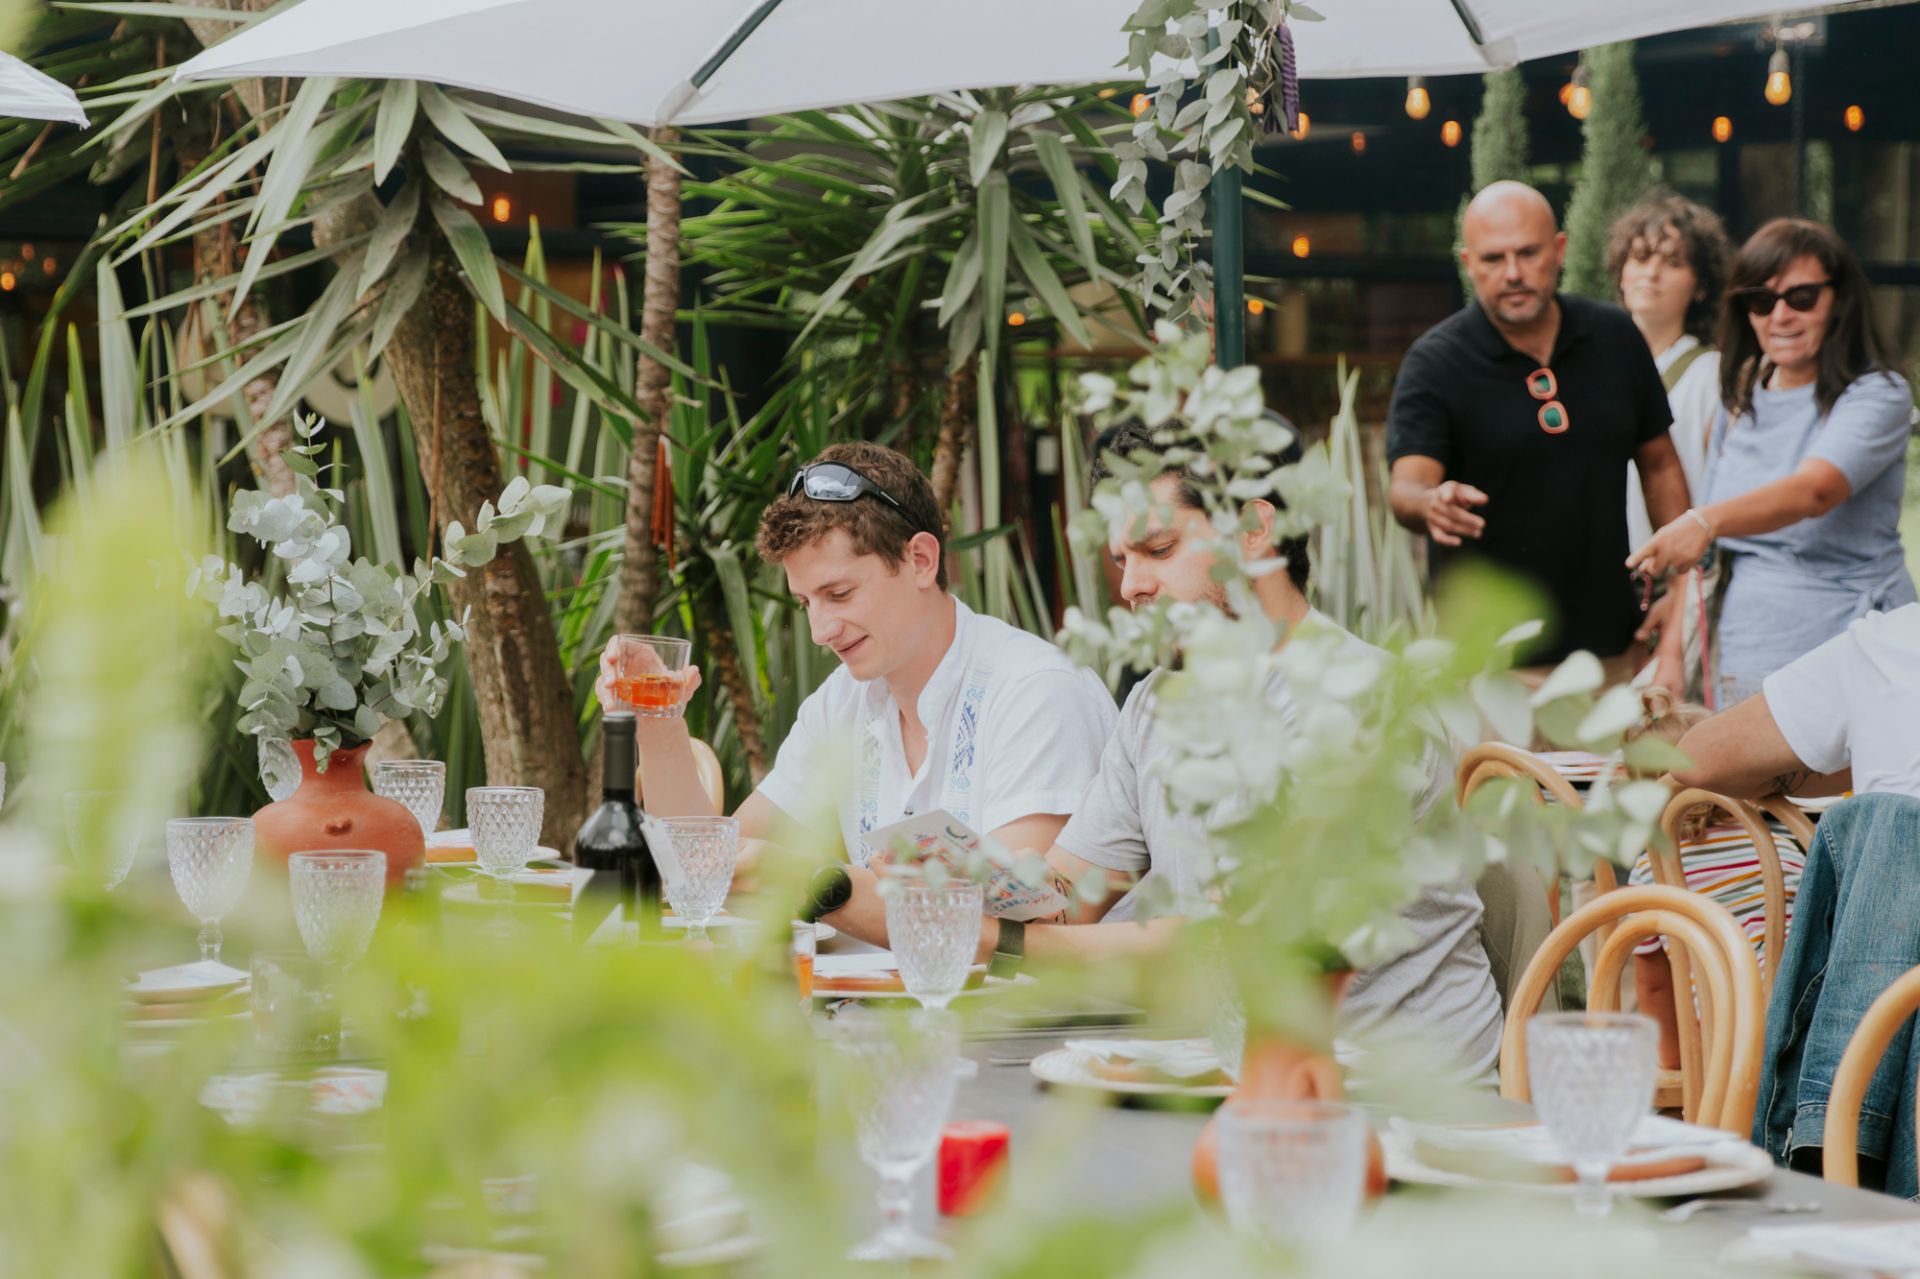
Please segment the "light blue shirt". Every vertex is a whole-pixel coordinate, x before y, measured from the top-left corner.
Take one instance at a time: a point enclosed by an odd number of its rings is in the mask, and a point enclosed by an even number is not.
[[[1915,600],[1915,588],[1904,562],[1898,530],[1913,409],[1909,385],[1898,375],[1866,373],[1846,388],[1824,418],[1819,412],[1813,385],[1780,391],[1755,389],[1752,407],[1716,440],[1704,501],[1726,501],[1793,474],[1807,457],[1825,460],[1844,474],[1851,496],[1828,513],[1765,534],[1720,540],[1732,572],[1719,619],[1720,669],[1724,677],[1755,682],[1820,645],[1872,610],[1889,610]]]

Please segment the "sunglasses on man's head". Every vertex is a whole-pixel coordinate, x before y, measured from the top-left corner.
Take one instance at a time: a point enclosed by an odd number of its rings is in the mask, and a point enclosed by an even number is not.
[[[918,531],[923,531],[921,524],[899,501],[877,484],[847,464],[836,462],[822,462],[805,466],[796,474],[787,491],[789,497],[802,493],[810,500],[828,502],[852,502],[864,496],[877,498],[891,507]]]
[[[1822,291],[1832,285],[1831,280],[1796,285],[1778,292],[1763,286],[1746,287],[1734,290],[1733,294],[1751,315],[1758,317],[1771,313],[1779,301],[1784,300],[1791,309],[1798,312],[1809,312],[1817,306]]]

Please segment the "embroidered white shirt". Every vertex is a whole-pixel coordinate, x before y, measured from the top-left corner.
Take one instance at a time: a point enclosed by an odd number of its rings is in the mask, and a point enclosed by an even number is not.
[[[870,854],[862,835],[909,816],[944,806],[983,834],[1031,814],[1071,814],[1092,779],[1118,714],[1112,697],[1093,673],[1075,666],[1054,644],[993,618],[976,614],[957,599],[955,637],[918,699],[918,715],[928,734],[926,755],[917,771],[907,770],[898,705],[885,680],[856,681],[842,665],[806,700],[758,791],[790,818],[812,829],[836,823],[850,859],[864,866]]]

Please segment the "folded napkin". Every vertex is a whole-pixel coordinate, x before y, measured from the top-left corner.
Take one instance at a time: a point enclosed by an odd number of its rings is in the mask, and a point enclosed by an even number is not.
[[[1920,1272],[1920,1221],[1869,1222],[1843,1222],[1754,1226],[1721,1251],[1722,1264],[1818,1266],[1823,1270],[1882,1274]]]
[[[831,982],[834,978],[853,976],[878,976],[898,971],[898,963],[890,951],[880,950],[854,953],[821,954],[815,957],[814,974],[816,982]]]
[[[1218,1074],[1221,1069],[1217,1054],[1211,1042],[1203,1039],[1145,1040],[1074,1039],[1065,1041],[1065,1047],[1109,1064],[1140,1066],[1173,1079],[1194,1079]]]
[[[1390,1133],[1406,1149],[1424,1148],[1449,1155],[1486,1156],[1493,1163],[1532,1165],[1544,1170],[1558,1170],[1567,1162],[1544,1124],[1534,1122],[1488,1127],[1462,1127],[1416,1123],[1395,1116],[1390,1121]],[[1727,1132],[1650,1114],[1642,1118],[1634,1133],[1628,1152],[1615,1166],[1617,1170],[1662,1164],[1677,1160],[1704,1160],[1706,1164],[1737,1159],[1747,1144]]]

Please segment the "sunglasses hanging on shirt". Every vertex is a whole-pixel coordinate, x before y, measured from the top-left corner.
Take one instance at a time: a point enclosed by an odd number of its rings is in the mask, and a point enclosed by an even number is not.
[[[1537,413],[1537,419],[1542,430],[1553,436],[1568,431],[1570,421],[1566,408],[1557,398],[1557,380],[1552,370],[1543,366],[1528,374],[1527,383],[1529,393],[1537,400],[1543,401]]]
[[[1799,284],[1779,292],[1763,286],[1746,287],[1734,290],[1733,295],[1750,314],[1757,317],[1770,314],[1782,300],[1794,311],[1803,313],[1812,311],[1818,304],[1821,292],[1832,285],[1831,280]]]

